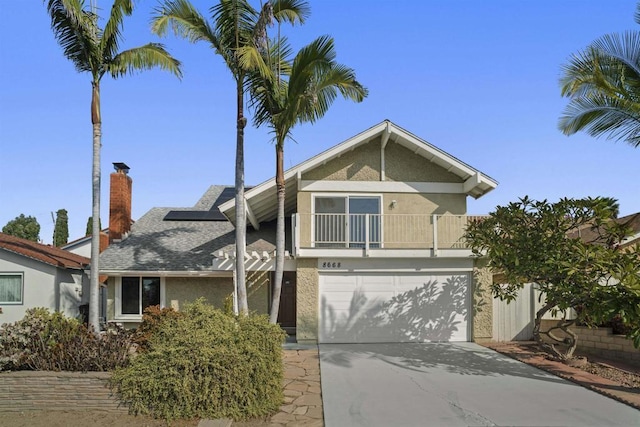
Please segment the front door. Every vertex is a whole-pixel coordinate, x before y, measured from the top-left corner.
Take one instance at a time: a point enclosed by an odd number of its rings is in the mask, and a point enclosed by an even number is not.
[[[296,271],[284,271],[283,280],[281,292],[278,319],[278,322],[282,328],[286,330],[289,333],[295,333],[296,321]],[[273,282],[273,273],[272,275],[272,284]]]

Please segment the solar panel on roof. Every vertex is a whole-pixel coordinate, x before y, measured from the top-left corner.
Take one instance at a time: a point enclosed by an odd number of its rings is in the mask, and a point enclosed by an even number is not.
[[[162,219],[165,221],[227,221],[227,218],[216,208],[208,211],[171,211]]]
[[[235,188],[231,187],[227,187],[223,189],[223,190],[215,201],[214,206],[215,207],[225,202],[234,198],[235,196]]]
[[[228,220],[219,210],[218,206],[227,201],[232,200],[235,196],[235,187],[225,187],[214,203],[210,210],[206,211],[186,210],[169,211],[163,219],[165,221],[226,221]],[[244,189],[248,190],[252,187],[247,187]]]

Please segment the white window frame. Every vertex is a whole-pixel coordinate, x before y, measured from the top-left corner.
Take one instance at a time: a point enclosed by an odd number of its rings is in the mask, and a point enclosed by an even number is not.
[[[345,205],[346,215],[349,216],[349,206],[348,199],[352,197],[357,198],[378,198],[379,202],[380,228],[380,248],[384,248],[384,215],[383,211],[384,203],[384,199],[383,194],[379,193],[324,193],[312,193],[311,202],[311,233],[312,233],[311,237],[312,247],[316,247],[315,236],[315,218],[316,198],[328,197],[343,198],[347,199]],[[349,233],[348,229],[344,232]]]
[[[2,272],[1,271],[0,276],[19,276],[20,278],[21,283],[20,292],[20,300],[18,301],[0,301],[0,304],[5,305],[23,305],[24,303],[24,272],[19,272],[15,271],[17,272]]]
[[[115,277],[115,320],[142,320],[142,307],[140,314],[122,314],[122,276]],[[154,275],[141,275],[137,276],[133,275],[127,275],[126,277],[136,277],[141,280],[143,278],[160,278],[160,307],[163,308],[166,306],[165,301],[165,289],[166,285],[165,281],[165,277]],[[142,303],[142,298],[140,298],[140,307]],[[140,291],[142,291],[142,287],[140,287]]]

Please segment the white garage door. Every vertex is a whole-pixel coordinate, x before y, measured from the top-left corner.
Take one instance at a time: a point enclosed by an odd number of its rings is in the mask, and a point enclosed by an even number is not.
[[[469,293],[470,281],[468,273],[442,274],[380,273],[352,274],[324,273],[320,275],[319,292],[319,342],[324,343],[424,342],[433,341],[470,341],[468,323],[470,299]]]

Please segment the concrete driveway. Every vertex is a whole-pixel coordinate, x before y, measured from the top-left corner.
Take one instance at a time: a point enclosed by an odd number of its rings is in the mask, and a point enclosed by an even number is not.
[[[325,426],[330,427],[347,426],[640,426],[640,411],[473,343],[431,343],[423,344],[319,344]]]

